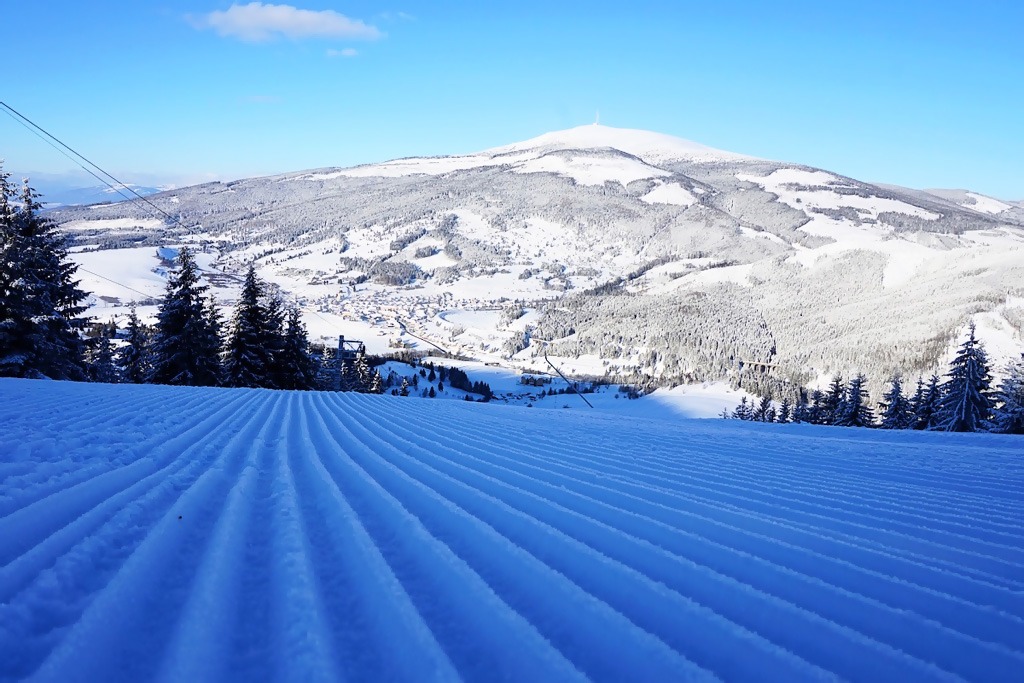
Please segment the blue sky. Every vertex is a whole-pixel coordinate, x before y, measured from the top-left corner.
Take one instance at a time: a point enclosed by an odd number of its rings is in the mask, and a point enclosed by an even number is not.
[[[863,180],[923,187],[964,187],[1007,199],[1024,199],[1024,40],[1024,3],[1008,0],[832,3],[813,1],[747,2],[519,0],[507,3],[406,0],[391,2],[302,0],[286,5],[188,0],[176,2],[46,0],[3,4],[5,72],[0,98],[127,182],[195,182],[384,160],[395,157],[470,152],[593,121],[597,109],[606,125],[653,130],[739,153],[815,165]],[[57,173],[74,166],[8,117],[0,114],[0,153],[8,170]]]

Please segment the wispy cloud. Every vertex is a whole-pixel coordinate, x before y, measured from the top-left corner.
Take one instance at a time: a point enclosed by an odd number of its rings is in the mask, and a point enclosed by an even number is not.
[[[404,11],[399,11],[397,12],[383,12],[378,15],[381,20],[386,21],[394,21],[398,20],[405,21],[415,21],[416,17]]]
[[[333,58],[339,57],[346,58],[350,58],[358,56],[359,52],[353,48],[335,49],[331,48],[326,50],[326,56]]]
[[[234,4],[226,10],[213,12],[196,17],[188,16],[189,21],[197,28],[214,30],[219,36],[234,38],[250,42],[264,42],[283,37],[294,40],[321,38],[374,40],[382,36],[381,30],[358,19],[353,19],[332,10],[320,11],[301,9],[288,5],[279,5],[251,2],[247,4]]]

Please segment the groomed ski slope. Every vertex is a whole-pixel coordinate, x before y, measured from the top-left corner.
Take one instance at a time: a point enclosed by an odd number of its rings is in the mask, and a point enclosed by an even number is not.
[[[752,424],[718,420],[668,422],[570,410],[554,411],[367,395],[98,385],[0,379],[0,679],[58,681],[575,681],[1020,680],[1024,659],[1024,443],[1012,437],[906,433]]]

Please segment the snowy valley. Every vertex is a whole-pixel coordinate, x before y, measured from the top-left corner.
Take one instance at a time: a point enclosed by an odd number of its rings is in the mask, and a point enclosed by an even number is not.
[[[822,386],[831,373],[867,372],[877,397],[887,376],[939,373],[971,321],[998,368],[1024,351],[1024,207],[965,191],[924,191],[865,183],[820,169],[747,157],[659,134],[594,125],[554,132],[527,141],[464,156],[403,159],[347,169],[326,169],[183,188],[146,198],[174,221],[141,202],[63,208],[50,213],[72,237],[84,287],[94,293],[91,312],[100,319],[123,318],[128,302],[159,298],[172,250],[185,243],[197,249],[220,302],[232,305],[243,268],[254,262],[260,274],[301,305],[313,335],[329,342],[339,334],[365,341],[371,351],[406,348],[443,351],[520,371],[548,371],[544,351],[572,375],[663,386],[723,381],[760,393],[784,391],[794,385]]]

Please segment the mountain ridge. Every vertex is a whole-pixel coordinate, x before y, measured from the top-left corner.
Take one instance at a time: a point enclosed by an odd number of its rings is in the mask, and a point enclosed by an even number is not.
[[[977,193],[928,191],[867,183],[815,167],[735,155],[662,134],[586,125],[467,155],[400,159],[345,169],[327,168],[176,189],[148,198],[195,229],[141,222],[146,211],[132,203],[54,211],[80,247],[109,249],[193,242],[211,253],[214,266],[232,274],[253,261],[263,275],[309,307],[400,343],[419,343],[389,330],[377,310],[396,310],[424,336],[462,353],[522,367],[538,367],[544,348],[531,337],[549,339],[546,349],[592,374],[643,377],[665,382],[729,377],[750,382],[817,383],[825,373],[866,369],[878,374],[933,371],[969,320],[991,333],[997,359],[1020,353],[1024,305],[1024,210]],[[445,310],[486,310],[522,301],[523,317],[470,325],[453,323]],[[750,365],[760,367],[765,377],[751,377]]]

